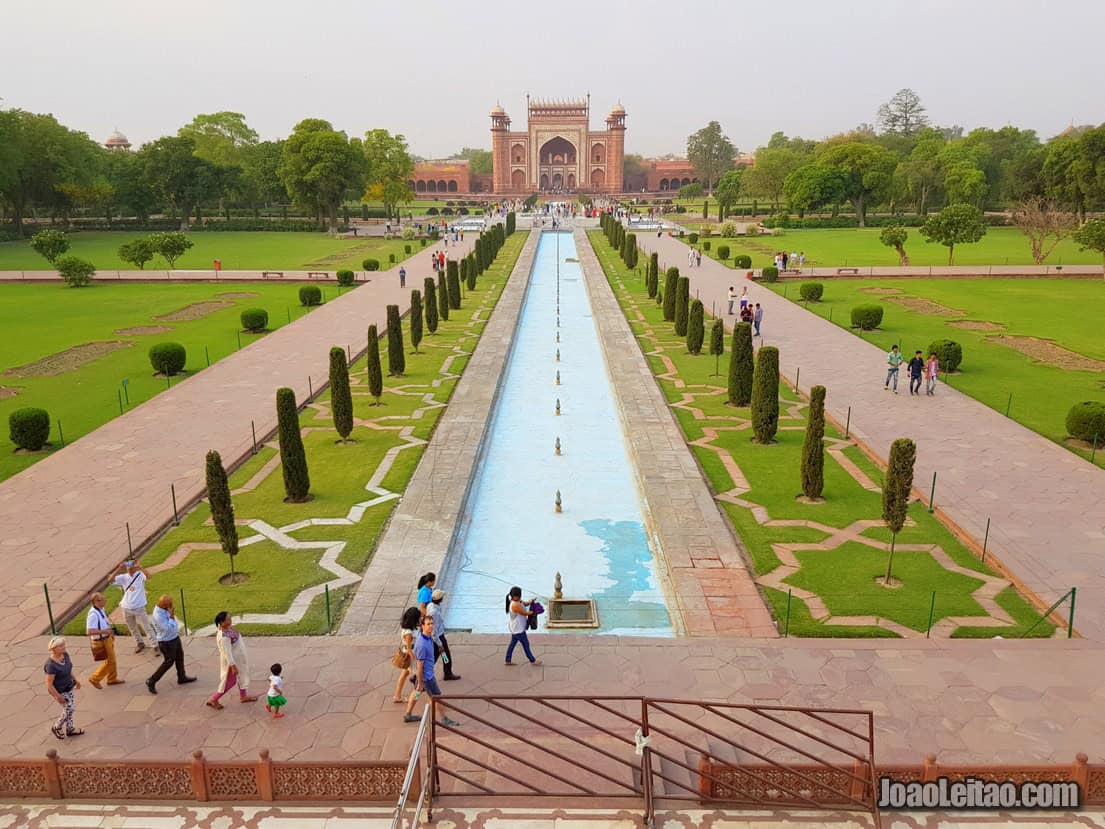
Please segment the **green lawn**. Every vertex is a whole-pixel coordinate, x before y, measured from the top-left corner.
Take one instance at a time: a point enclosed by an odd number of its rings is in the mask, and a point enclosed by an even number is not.
[[[787,410],[802,401],[784,384],[780,389],[782,415],[775,445],[754,445],[748,428],[724,429],[744,426],[750,410],[727,406],[724,393],[730,337],[716,377],[714,358],[689,354],[635,274],[629,273],[599,231],[589,235],[623,309],[642,312],[685,386],[680,388],[667,379],[657,381],[669,402],[677,402],[688,392],[697,394],[693,404],[706,420],[681,407],[673,410],[688,442],[703,438],[704,427],[719,430],[711,444],[723,450],[737,465],[751,488],[738,497],[766,508],[772,520],[811,521],[818,526],[776,526],[760,523],[748,507],[720,502],[747,549],[757,576],[770,573],[783,564],[772,544],[814,544],[830,539],[830,532],[848,527],[858,520],[881,520],[881,492],[866,489],[827,452],[825,459],[824,503],[803,504],[794,497],[801,491],[800,462],[806,415],[804,405],[795,416]],[[796,597],[791,600],[790,634],[805,636],[893,636],[893,632],[876,627],[832,624],[842,616],[880,616],[922,633],[926,630],[932,595],[936,594],[934,622],[952,616],[987,618],[985,610],[971,594],[982,582],[971,574],[994,574],[919,502],[912,504],[908,513],[915,526],[906,526],[898,537],[898,545],[937,545],[964,573],[946,568],[929,552],[898,549],[894,559],[894,574],[904,586],[888,591],[873,580],[886,572],[887,553],[854,540],[840,539],[831,550],[796,551],[800,568],[783,581],[787,588],[802,588],[818,594],[831,614],[827,619],[815,619],[806,604]],[[1015,622],[1005,627],[959,627],[955,635],[1016,637],[1039,618],[1039,612],[1016,592],[1006,588],[998,601]],[[731,490],[735,485],[717,452],[700,445],[692,448],[715,493]],[[883,473],[857,447],[850,445],[842,451],[874,484],[881,485]],[[786,625],[787,589],[767,589],[767,599],[783,630]],[[646,353],[657,347],[640,323],[631,324]],[[859,533],[865,538],[888,543],[890,534],[881,526]],[[655,355],[647,358],[654,374],[666,373],[664,363]],[[1050,635],[1054,629],[1045,622],[1032,635]],[[830,426],[825,436],[841,438]]]
[[[825,279],[822,302],[803,304],[806,309],[848,329],[851,307],[863,303],[881,303],[885,309],[880,330],[854,333],[886,350],[898,343],[908,355],[942,337],[962,343],[965,358],[958,372],[950,377],[951,385],[1002,413],[1009,407],[1009,417],[1088,458],[1088,448],[1066,443],[1065,417],[1074,403],[1089,400],[1105,401],[1105,381],[1100,370],[1072,370],[1037,361],[1015,349],[991,340],[998,334],[1041,338],[1096,361],[1105,361],[1105,341],[1096,309],[1105,308],[1105,282],[1097,279]],[[867,291],[872,288],[900,290],[902,297],[923,298],[963,314],[923,313]],[[965,330],[950,324],[960,320],[998,323],[1005,329],[990,331]],[[793,299],[798,293],[798,285],[777,283],[768,287]],[[1105,467],[1105,451],[1097,451],[1096,463]]]
[[[408,444],[398,434],[406,426],[415,438],[429,439],[444,409],[428,407],[424,395],[447,403],[457,382],[455,378],[441,379],[440,369],[456,345],[469,353],[477,342],[464,331],[480,334],[527,237],[520,232],[509,239],[496,260],[448,323],[441,320],[436,335],[425,335],[418,355],[410,352],[409,322],[403,321],[406,349],[406,374],[400,378],[385,377],[382,405],[376,406],[367,392],[364,359],[351,367],[355,419],[362,421],[377,420],[376,429],[363,423],[354,427],[351,444],[337,444],[330,413],[328,389],[300,417],[311,481],[311,501],[301,504],[285,503],[281,471],[278,465],[251,490],[233,495],[237,521],[260,520],[279,528],[311,518],[346,518],[352,506],[376,497],[364,488],[390,448]],[[176,599],[192,630],[211,625],[215,613],[226,608],[234,615],[285,612],[300,590],[332,580],[332,572],[320,565],[322,549],[291,551],[268,539],[242,547],[235,559],[235,570],[249,575],[245,584],[222,585],[219,578],[229,573],[229,561],[221,550],[194,550],[177,563],[152,575],[148,590],[151,597],[167,593]],[[307,526],[287,532],[295,540],[304,542],[341,541],[346,544],[336,563],[358,574],[365,571],[398,498],[368,507],[358,522],[345,525]],[[207,504],[202,502],[142,556],[142,564],[149,569],[162,565],[186,543],[218,543]],[[249,634],[316,635],[328,632],[325,594],[313,600],[301,621],[285,625],[249,623],[238,626]],[[390,491],[402,493],[413,474],[425,446],[401,450],[381,485]],[[251,480],[277,453],[267,445],[230,476],[232,492]],[[357,587],[353,585],[330,592],[331,625],[336,628]],[[65,626],[68,634],[83,632],[83,613]],[[109,610],[116,606],[121,591],[107,590]],[[487,306],[477,323],[471,321],[472,310],[481,305]],[[239,526],[239,537],[244,540],[256,534],[251,528]],[[382,364],[387,367],[387,338],[381,340]],[[462,371],[464,360],[453,360],[450,372]]]
[[[400,261],[406,257],[405,245],[411,245],[412,253],[421,250],[419,242],[395,240],[332,237],[324,233],[278,232],[195,232],[188,235],[194,246],[175,262],[176,268],[183,270],[211,270],[213,259],[220,259],[223,270],[311,270],[328,271],[346,268],[359,271],[364,258],[377,258],[386,269],[391,253]],[[127,270],[135,267],[119,259],[117,253],[119,247],[126,242],[148,235],[143,232],[104,232],[72,233],[70,254],[89,260],[101,271]],[[49,264],[30,247],[29,240],[0,243],[0,270],[49,270]],[[168,264],[158,256],[145,266],[147,270],[165,270]]]
[[[870,266],[898,266],[898,257],[894,249],[882,245],[879,240],[880,228],[850,229],[784,230],[782,234],[729,238],[710,236],[711,249],[707,254],[716,259],[718,245],[730,246],[728,265],[733,267],[733,257],[739,254],[750,255],[755,269],[772,264],[775,251],[805,252],[807,267]],[[1006,227],[991,227],[979,243],[956,246],[954,264],[975,266],[1032,264],[1028,239],[1018,229]],[[909,237],[905,246],[913,266],[947,266],[948,249],[940,244],[926,242],[917,228],[908,228]],[[1081,251],[1074,241],[1067,239],[1058,245],[1047,260],[1049,265],[1076,264],[1102,266],[1102,256],[1094,251]],[[665,217],[678,222],[680,217]]]

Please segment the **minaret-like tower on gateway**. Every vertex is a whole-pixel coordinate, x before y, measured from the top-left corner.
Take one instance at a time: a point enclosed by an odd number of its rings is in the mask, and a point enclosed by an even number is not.
[[[606,183],[606,191],[613,193],[619,193],[623,191],[623,167],[625,140],[625,127],[626,110],[619,102],[612,109],[606,120],[608,139],[608,159]]]
[[[491,112],[492,125],[491,130],[492,135],[493,175],[492,188],[494,193],[505,193],[511,190],[511,168],[509,152],[510,127],[511,121],[502,106],[496,105]]]

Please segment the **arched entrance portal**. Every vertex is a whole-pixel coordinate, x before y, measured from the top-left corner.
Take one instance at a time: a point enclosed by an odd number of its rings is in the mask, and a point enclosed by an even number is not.
[[[549,187],[549,178],[547,174],[541,174],[540,181],[539,185],[541,190],[547,190]]]
[[[576,160],[576,151],[574,146],[567,140],[562,137],[558,136],[543,144],[540,151],[540,163],[549,165],[554,164],[574,164]]]
[[[513,190],[520,191],[524,189],[525,183],[525,175],[523,170],[514,170],[511,177],[511,185]]]
[[[591,178],[591,187],[597,190],[601,190],[605,185],[605,175],[602,169],[597,168],[592,171]]]
[[[560,173],[553,174],[552,185],[553,189],[561,189],[563,186],[563,179]]]

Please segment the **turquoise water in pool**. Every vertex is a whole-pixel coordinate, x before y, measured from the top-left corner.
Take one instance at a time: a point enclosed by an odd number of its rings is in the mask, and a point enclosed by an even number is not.
[[[562,574],[565,598],[593,598],[598,606],[601,634],[671,635],[672,629],[644,522],[642,500],[623,434],[623,428],[571,233],[544,233],[539,241],[534,265],[484,450],[466,505],[461,532],[451,555],[447,626],[479,632],[506,632],[505,596],[511,585],[521,586],[527,601],[534,595],[548,604],[557,570]],[[556,491],[562,494],[563,512],[554,511]],[[557,436],[561,441],[562,455],[553,452]]]

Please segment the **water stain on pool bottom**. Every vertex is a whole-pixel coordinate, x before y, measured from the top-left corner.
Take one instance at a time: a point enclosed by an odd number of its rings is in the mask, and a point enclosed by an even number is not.
[[[609,587],[592,595],[598,607],[600,623],[605,633],[632,633],[652,635],[670,634],[671,620],[663,601],[654,601],[644,596],[658,596],[659,587],[654,576],[654,561],[642,523],[630,521],[611,521],[607,519],[589,519],[579,523],[586,533],[603,543],[599,551],[609,565],[608,571],[613,581]]]

